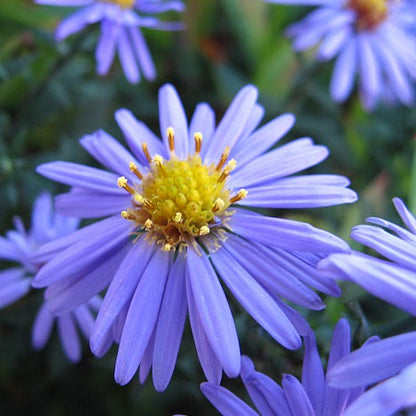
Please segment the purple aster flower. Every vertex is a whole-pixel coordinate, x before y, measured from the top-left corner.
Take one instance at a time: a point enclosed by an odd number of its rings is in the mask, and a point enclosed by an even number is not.
[[[345,356],[334,366],[328,374],[328,381],[330,385],[342,392],[352,389],[360,388],[364,385],[377,384],[362,395],[346,412],[344,416],[354,416],[358,414],[366,416],[390,416],[404,409],[410,409],[416,405],[416,332],[409,332],[382,340]],[[360,408],[360,413],[356,412]]]
[[[165,22],[148,14],[159,14],[171,10],[180,12],[184,10],[184,5],[182,1],[156,0],[34,0],[38,4],[62,6],[86,6],[62,21],[58,27],[56,33],[57,40],[62,40],[72,34],[80,31],[90,24],[101,22],[101,35],[96,49],[97,73],[102,76],[108,73],[117,51],[125,75],[129,82],[136,83],[140,81],[141,73],[148,80],[154,80],[156,75],[155,67],[141,30],[142,27],[163,30],[179,30],[183,28],[183,24],[176,22]]]
[[[59,338],[63,349],[67,357],[71,362],[75,363],[80,361],[82,354],[82,349],[79,331],[83,334],[86,340],[89,340],[94,324],[96,314],[103,300],[97,295],[93,297],[84,304],[79,306],[72,311],[56,316],[51,313],[47,301],[42,305],[37,314],[32,329],[32,346],[36,349],[41,349],[45,346],[49,339],[54,325],[56,323]],[[111,345],[113,339],[109,339],[104,347],[103,353],[106,352]]]
[[[301,21],[289,27],[287,33],[293,40],[293,46],[296,51],[301,51],[317,45],[316,58],[323,61],[336,58],[335,66],[331,80],[330,93],[333,100],[340,102],[346,100],[351,93],[357,73],[359,77],[359,89],[362,102],[366,110],[372,110],[380,100],[392,103],[399,102],[410,106],[414,101],[414,81],[416,77],[416,38],[414,29],[416,21],[415,7],[408,2],[392,0],[267,0],[268,2],[295,5],[311,5],[320,6]]]
[[[329,253],[350,251],[346,243],[329,233],[298,221],[264,216],[242,207],[300,208],[325,206],[356,201],[356,194],[348,188],[349,180],[337,175],[293,175],[323,161],[328,156],[328,148],[314,144],[310,138],[301,138],[267,152],[294,124],[294,116],[285,114],[256,129],[265,111],[257,102],[257,88],[247,85],[237,95],[216,128],[214,110],[204,102],[197,106],[189,125],[178,94],[171,85],[164,85],[158,94],[162,141],[126,109],[117,110],[116,118],[131,151],[125,149],[103,130],[81,138],[81,145],[109,171],[61,161],[41,165],[38,170],[42,175],[71,186],[70,192],[57,197],[57,206],[61,213],[89,218],[110,216],[78,231],[70,236],[48,244],[38,251],[38,258],[54,256],[35,277],[36,287],[48,286],[46,296],[55,312],[64,313],[109,286],[95,325],[90,344],[93,352],[98,355],[109,332],[120,343],[115,368],[115,378],[121,385],[129,382],[139,367],[140,381],[144,380],[152,366],[154,385],[158,391],[166,388],[173,372],[188,312],[199,359],[208,380],[219,384],[223,368],[227,376],[236,377],[240,370],[240,349],[234,321],[219,277],[241,304],[270,335],[287,348],[298,348],[301,343],[300,335],[309,329],[299,314],[282,301],[281,297],[308,308],[320,309],[325,306],[310,286],[330,295],[339,295],[339,290],[332,278],[321,278],[315,267],[318,261]]]
[[[402,227],[381,218],[368,218],[367,221],[376,225],[360,225],[352,229],[352,237],[357,241],[373,249],[386,259],[381,259],[359,253],[348,255],[331,255],[319,264],[319,268],[326,274],[335,278],[353,281],[374,295],[400,308],[414,316],[416,315],[416,219],[399,198],[393,198],[396,209],[407,228]],[[334,387],[349,388],[382,381],[388,379],[369,390],[356,405],[367,409],[365,415],[390,415],[401,409],[416,405],[416,332],[410,332],[383,340],[365,350],[355,352],[341,360],[329,374],[329,378]],[[356,406],[347,415],[355,415]]]
[[[304,358],[301,383],[294,375],[284,374],[282,381],[282,387],[266,375],[256,371],[252,362],[248,357],[242,356],[242,365],[241,378],[252,400],[259,412],[256,412],[244,402],[226,389],[212,383],[201,383],[201,390],[209,400],[223,416],[239,415],[244,416],[272,415],[293,416],[338,416],[347,414],[349,407],[355,405],[365,388],[351,388],[347,390],[340,390],[330,387],[324,372],[313,332],[304,337],[305,343]],[[348,322],[342,318],[335,327],[328,360],[327,371],[331,369],[336,363],[350,351],[350,328]],[[375,337],[368,340],[362,350],[364,350],[371,345],[377,345]],[[357,411],[354,415],[365,415],[355,406]]]
[[[16,230],[7,231],[6,238],[0,236],[0,260],[4,260],[18,263],[18,267],[13,267],[0,271],[0,308],[3,308],[19,300],[29,293],[33,276],[43,264],[32,257],[35,250],[42,244],[70,234],[78,228],[79,219],[62,216],[53,212],[51,196],[47,193],[43,193],[36,199],[32,215],[32,226],[30,230],[26,231],[20,218],[14,218]],[[56,321],[62,346],[69,360],[76,363],[81,357],[81,351],[80,340],[76,327],[77,325],[88,340],[91,332],[94,320],[93,312],[97,311],[101,302],[100,297],[94,297],[85,304],[80,306],[73,310],[56,317],[50,311],[46,302],[41,306],[34,323],[32,334],[32,344],[34,348],[39,349],[45,345],[49,338],[54,322]]]
[[[375,225],[360,225],[353,228],[351,234],[354,240],[373,249],[386,259],[376,258],[372,256],[356,252],[346,256],[340,255],[331,255],[319,264],[319,268],[327,275],[342,280],[350,280],[361,286],[370,293],[413,315],[416,315],[416,219],[399,198],[393,198],[396,209],[407,228],[407,229],[381,218],[371,217],[366,220]]]

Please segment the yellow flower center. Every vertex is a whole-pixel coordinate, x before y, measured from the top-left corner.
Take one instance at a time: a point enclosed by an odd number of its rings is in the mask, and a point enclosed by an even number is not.
[[[101,0],[108,3],[112,3],[117,5],[121,7],[122,8],[128,9],[133,7],[135,3],[136,0]]]
[[[350,8],[356,11],[358,15],[357,28],[364,30],[373,29],[386,19],[388,9],[387,0],[348,0],[347,5]]]
[[[180,160],[174,153],[174,131],[170,127],[167,132],[169,141],[170,159],[165,161],[159,154],[151,158],[145,142],[142,147],[149,164],[149,171],[145,174],[140,173],[135,163],[130,163],[129,169],[140,179],[140,183],[130,185],[125,177],[118,178],[118,184],[132,195],[132,206],[121,214],[123,218],[134,222],[138,233],[147,232],[152,241],[161,244],[163,249],[167,251],[177,248],[181,249],[189,244],[195,244],[196,239],[208,239],[207,243],[216,245],[221,235],[221,226],[232,213],[228,209],[230,205],[246,197],[247,191],[241,190],[234,196],[230,197],[230,191],[226,185],[227,178],[237,163],[232,159],[227,163],[229,148],[225,149],[217,164],[204,164],[200,156],[202,137],[201,133],[195,133],[195,153],[184,160]]]

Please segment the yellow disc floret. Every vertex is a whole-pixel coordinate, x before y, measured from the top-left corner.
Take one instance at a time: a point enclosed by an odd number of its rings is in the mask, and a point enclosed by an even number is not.
[[[212,238],[212,230],[216,231],[222,223],[232,212],[227,211],[231,204],[235,203],[247,196],[247,190],[240,190],[236,195],[232,196],[226,184],[228,176],[237,164],[232,158],[227,164],[230,149],[226,148],[217,164],[204,164],[199,154],[202,143],[202,136],[199,132],[195,134],[195,153],[182,160],[175,155],[174,148],[174,130],[170,127],[167,132],[169,147],[170,159],[166,160],[159,155],[150,157],[146,144],[143,144],[143,151],[149,161],[149,170],[146,174],[139,172],[137,166],[132,162],[128,167],[140,180],[140,184],[129,184],[125,177],[119,177],[118,186],[124,189],[132,195],[132,207],[121,213],[123,218],[134,221],[139,232],[146,231],[151,239],[162,245],[162,249],[166,251],[192,243],[198,238]]]
[[[121,7],[121,8],[125,8],[128,9],[133,7],[134,5],[136,0],[101,0],[107,3],[112,3],[117,5]]]
[[[203,164],[199,155],[194,155],[185,160],[180,160],[175,157],[166,161],[155,158],[150,167],[151,171],[142,180],[142,195],[144,199],[152,202],[154,207],[148,210],[149,217],[155,226],[159,228],[171,244],[175,244],[187,235],[198,236],[205,231],[214,218],[213,208],[217,199],[230,200],[229,192],[225,187],[224,182],[219,180],[222,173],[215,170],[215,166],[208,166]],[[228,207],[225,203],[218,215]]]
[[[388,0],[348,0],[346,6],[356,11],[358,16],[357,25],[359,29],[365,30],[369,30],[373,29],[379,25],[387,17],[388,7]]]

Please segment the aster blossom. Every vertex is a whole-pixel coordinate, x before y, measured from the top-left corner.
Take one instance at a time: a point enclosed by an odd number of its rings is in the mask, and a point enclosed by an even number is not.
[[[338,279],[352,281],[361,286],[372,294],[415,316],[416,312],[416,219],[399,198],[394,198],[393,202],[406,228],[400,226],[384,219],[373,217],[367,219],[372,225],[360,225],[352,229],[351,235],[353,239],[373,249],[385,259],[355,252],[347,256],[332,255],[320,262],[319,267],[323,273]],[[385,339],[363,351],[356,351],[340,360],[329,374],[330,383],[339,388],[355,388],[365,384],[379,383],[360,398],[356,405],[366,410],[365,415],[391,415],[400,410],[416,406],[416,332],[409,332]],[[357,408],[353,407],[347,416],[354,415]]]
[[[183,28],[183,24],[176,22],[167,22],[150,15],[159,14],[171,10],[180,12],[184,10],[183,1],[154,0],[35,0],[36,3],[46,5],[84,7],[62,21],[56,31],[56,39],[60,41],[92,24],[100,22],[101,34],[96,50],[95,55],[97,65],[96,70],[99,75],[107,75],[117,51],[125,76],[129,82],[136,83],[140,81],[142,75],[148,80],[154,80],[156,76],[156,70],[150,53],[140,28],[148,28],[162,30],[179,30]]]
[[[201,383],[201,389],[204,394],[223,416],[230,416],[238,414],[244,416],[267,416],[271,415],[286,416],[338,416],[345,415],[349,408],[364,392],[364,388],[353,388],[342,391],[329,386],[317,348],[314,333],[310,332],[305,338],[305,348],[301,383],[294,375],[284,374],[282,380],[282,387],[266,375],[255,370],[253,362],[246,356],[242,356],[242,364],[241,379],[259,413],[255,412],[251,407],[228,390],[223,387],[210,383]],[[329,354],[327,372],[343,357],[350,351],[350,328],[348,322],[342,318],[335,327]],[[364,350],[378,339],[374,336],[360,349]],[[355,415],[364,415],[357,406]]]
[[[414,103],[414,82],[416,78],[416,39],[415,32],[416,14],[413,2],[390,0],[267,0],[268,2],[293,5],[309,5],[320,6],[301,21],[290,26],[286,34],[293,39],[293,46],[296,51],[301,51],[317,45],[316,56],[318,60],[324,61],[336,59],[330,85],[330,94],[333,101],[344,102],[350,95],[358,74],[359,92],[363,106],[368,110],[373,110],[380,101],[410,105]]]
[[[0,260],[5,260],[19,265],[0,271],[0,309],[8,306],[21,299],[30,292],[33,275],[41,268],[43,263],[36,260],[31,256],[40,245],[71,233],[77,229],[79,220],[75,218],[65,217],[53,212],[51,196],[47,193],[43,193],[35,200],[32,216],[32,227],[27,232],[19,216],[14,218],[16,229],[8,232],[5,237],[0,237]],[[94,314],[99,308],[101,301],[100,297],[94,297],[85,304],[81,305],[74,310],[57,317],[51,313],[46,302],[41,306],[35,319],[32,331],[32,346],[36,349],[44,348],[49,338],[54,324],[56,322],[62,346],[69,360],[75,362],[81,358],[81,347],[80,340],[77,330],[77,325],[88,340],[94,321]]]
[[[47,286],[46,295],[54,312],[65,312],[108,287],[92,333],[90,347],[97,356],[111,335],[119,345],[114,377],[119,384],[129,383],[139,367],[139,379],[144,382],[152,366],[153,381],[157,391],[166,388],[173,373],[187,314],[189,318],[199,360],[208,380],[219,384],[223,369],[228,376],[236,377],[240,370],[240,349],[232,314],[218,276],[241,304],[270,335],[287,348],[298,348],[301,343],[300,333],[308,332],[308,325],[297,312],[279,298],[284,298],[311,309],[320,309],[325,306],[310,286],[330,295],[339,295],[339,289],[332,279],[322,278],[315,268],[318,261],[329,252],[350,251],[346,243],[329,233],[298,221],[263,216],[242,207],[296,208],[326,206],[356,201],[356,194],[348,188],[349,180],[337,175],[293,175],[324,160],[329,152],[324,146],[315,145],[310,138],[301,138],[267,152],[294,124],[294,116],[285,114],[256,129],[265,112],[257,102],[257,89],[250,85],[243,88],[236,96],[216,128],[214,110],[204,102],[197,106],[189,125],[180,99],[175,89],[168,83],[159,90],[161,140],[126,109],[117,110],[116,118],[131,151],[102,130],[82,138],[81,145],[111,172],[68,162],[52,162],[37,167],[40,174],[71,186],[70,191],[57,197],[56,204],[62,214],[91,218],[108,217],[37,251],[38,258],[53,257],[34,278],[37,287]]]

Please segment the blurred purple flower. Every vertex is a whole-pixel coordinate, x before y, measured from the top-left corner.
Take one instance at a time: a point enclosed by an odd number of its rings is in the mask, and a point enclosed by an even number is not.
[[[352,229],[352,237],[357,241],[373,249],[387,259],[381,259],[359,253],[348,255],[331,255],[320,263],[319,267],[325,274],[334,278],[353,281],[374,295],[400,308],[414,316],[416,315],[416,219],[399,198],[393,198],[394,204],[407,229],[383,219],[371,217],[367,221],[376,225],[360,225]],[[416,406],[416,332],[411,332],[385,339],[365,350],[355,352],[341,360],[329,374],[331,384],[340,388],[348,388],[385,381],[372,388],[357,403],[357,407],[368,409],[366,415],[390,415],[403,408]],[[347,415],[355,415],[356,406]]]
[[[367,391],[349,407],[344,416],[362,415],[367,416],[390,416],[404,409],[410,409],[416,405],[416,332],[410,332],[388,338],[356,351],[342,358],[331,370],[328,374],[328,383],[342,392],[368,385],[378,383]]]
[[[38,170],[42,175],[71,186],[70,192],[57,197],[57,209],[64,214],[89,218],[110,216],[65,238],[44,246],[38,252],[38,258],[55,255],[34,279],[38,287],[48,286],[46,297],[51,299],[51,309],[60,313],[72,308],[109,286],[91,338],[91,350],[98,355],[110,332],[120,344],[115,369],[116,382],[127,384],[140,366],[140,380],[144,381],[153,365],[153,381],[157,390],[165,389],[172,376],[188,311],[199,359],[208,380],[219,384],[223,370],[232,378],[240,372],[240,354],[238,338],[232,315],[218,275],[246,310],[283,346],[293,349],[301,345],[300,334],[308,330],[307,324],[299,314],[282,301],[280,296],[310,309],[322,309],[325,305],[310,286],[330,295],[339,296],[339,289],[332,279],[322,279],[315,269],[317,262],[329,253],[350,251],[347,244],[331,234],[298,221],[264,216],[237,206],[283,208],[300,208],[326,206],[356,201],[356,194],[348,188],[349,180],[337,175],[293,175],[323,161],[328,156],[328,148],[314,144],[310,138],[301,138],[267,152],[295,123],[291,114],[282,115],[256,130],[265,110],[257,103],[257,88],[247,85],[236,96],[216,128],[214,110],[204,103],[198,105],[189,125],[179,96],[171,85],[165,85],[159,91],[159,107],[162,141],[126,109],[116,111],[116,119],[125,136],[131,153],[103,130],[81,138],[81,145],[96,159],[114,173],[73,163],[59,161],[41,165]]]
[[[0,308],[4,308],[19,300],[30,292],[33,275],[41,268],[42,264],[31,257],[33,253],[40,245],[72,233],[78,228],[79,219],[64,217],[53,212],[51,196],[47,193],[43,193],[36,199],[32,214],[32,227],[27,233],[19,217],[14,218],[16,229],[8,231],[5,237],[0,237],[0,260],[4,260],[18,263],[18,267],[11,267],[0,271]],[[32,335],[32,344],[34,348],[39,349],[45,345],[49,338],[54,321],[56,321],[62,346],[69,360],[76,363],[81,357],[81,349],[80,342],[76,327],[78,325],[88,340],[92,329],[94,319],[91,311],[97,311],[102,300],[98,297],[94,297],[84,305],[80,305],[75,310],[56,317],[52,315],[46,303],[41,306],[34,323]]]
[[[56,323],[60,341],[67,358],[74,363],[80,361],[82,354],[82,348],[79,333],[79,329],[84,336],[86,340],[89,340],[94,324],[96,314],[103,300],[97,295],[92,298],[82,305],[69,312],[56,316],[51,313],[47,301],[42,305],[37,314],[32,329],[32,346],[36,349],[42,349],[49,340],[54,323]],[[105,347],[105,353],[111,345],[113,339],[109,339]]]
[[[320,262],[319,267],[328,277],[344,280],[350,280],[361,286],[370,293],[413,315],[416,315],[416,219],[399,198],[394,198],[393,202],[401,218],[406,225],[406,229],[384,219],[373,217],[368,218],[367,221],[376,225],[360,225],[353,228],[351,234],[354,240],[371,248],[387,259],[381,259],[357,252],[347,256],[335,254]]]
[[[287,416],[335,416],[346,415],[350,405],[354,406],[363,392],[365,388],[352,388],[345,390],[340,390],[330,387],[324,372],[313,332],[304,337],[305,343],[304,358],[301,383],[295,376],[284,374],[281,387],[270,378],[262,373],[256,371],[252,362],[248,357],[242,356],[242,366],[241,377],[252,401],[262,416],[276,415]],[[209,400],[223,416],[259,416],[256,412],[244,402],[225,388],[211,383],[201,383],[201,390]],[[334,332],[328,360],[327,373],[343,357],[350,352],[350,328],[348,323],[345,319],[341,319],[336,326]],[[364,351],[370,346],[378,344],[375,337],[368,341],[359,351]],[[360,409],[355,406],[356,411],[355,415],[364,416]]]
[[[183,24],[176,22],[166,22],[154,17],[144,15],[149,14],[159,14],[171,10],[180,12],[184,10],[184,5],[182,1],[156,0],[34,0],[37,4],[63,6],[86,6],[62,21],[58,27],[56,33],[57,40],[62,40],[72,34],[82,30],[88,25],[100,22],[101,26],[101,35],[96,50],[97,72],[100,76],[108,73],[117,51],[125,75],[129,82],[136,83],[140,81],[141,73],[148,80],[155,80],[156,72],[154,64],[141,30],[142,27],[163,30],[183,30]]]
[[[416,78],[416,10],[414,4],[400,0],[265,0],[272,3],[295,5],[310,5],[321,6],[309,14],[301,21],[289,27],[286,34],[293,39],[293,46],[296,51],[301,51],[317,45],[316,56],[318,60],[325,61],[337,57],[331,81],[330,92],[332,99],[338,102],[345,101],[351,93],[357,73],[359,77],[359,90],[363,106],[368,110],[373,110],[380,100],[391,103],[401,102],[406,105],[414,104],[414,82]]]

